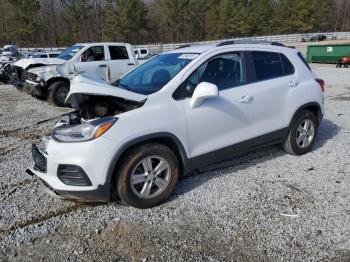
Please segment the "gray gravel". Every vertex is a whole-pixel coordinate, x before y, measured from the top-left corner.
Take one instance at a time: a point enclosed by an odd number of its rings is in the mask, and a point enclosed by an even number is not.
[[[161,206],[147,210],[139,210],[114,202],[103,204],[88,205],[55,199],[45,194],[36,181],[25,173],[25,169],[32,165],[30,150],[31,143],[36,142],[52,128],[56,117],[66,110],[50,106],[8,86],[0,85],[0,261],[200,261],[350,261],[350,103],[350,69],[336,69],[332,66],[314,65],[314,71],[327,82],[326,115],[320,128],[318,141],[313,152],[300,157],[285,154],[278,146],[266,148],[229,161],[212,166],[191,177],[181,180],[171,200]]]

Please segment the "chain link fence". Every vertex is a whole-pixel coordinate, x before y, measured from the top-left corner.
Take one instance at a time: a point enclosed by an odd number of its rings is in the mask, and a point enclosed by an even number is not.
[[[305,41],[309,41],[311,37],[319,35],[325,35],[327,38],[327,40],[346,40],[350,39],[350,32],[326,32],[322,33],[296,34],[277,35],[265,36],[260,36],[239,38],[235,38],[235,40],[265,41],[272,42],[279,42],[287,44],[296,43]],[[173,50],[183,45],[194,44],[217,44],[224,41],[231,40],[229,39],[223,39],[221,40],[207,41],[193,42],[173,43],[165,44],[159,43],[140,45],[134,45],[133,48],[148,48],[151,52],[155,53],[159,53],[168,51]],[[20,48],[21,52],[25,51],[29,52],[38,51],[46,52],[53,51],[60,51],[65,49],[65,47],[54,47],[52,48]]]

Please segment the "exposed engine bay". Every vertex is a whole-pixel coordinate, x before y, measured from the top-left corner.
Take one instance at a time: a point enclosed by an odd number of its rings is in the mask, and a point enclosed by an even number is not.
[[[137,102],[128,100],[122,98],[107,96],[96,96],[81,94],[79,97],[79,103],[75,103],[78,101],[71,101],[71,106],[77,110],[63,115],[63,117],[59,123],[66,125],[75,125],[84,123],[101,118],[106,117],[115,116],[121,113],[136,109],[142,107],[145,101],[141,102]]]

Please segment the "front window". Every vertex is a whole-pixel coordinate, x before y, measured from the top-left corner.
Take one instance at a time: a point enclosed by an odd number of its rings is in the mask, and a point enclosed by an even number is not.
[[[104,46],[94,46],[89,48],[81,54],[81,62],[89,62],[100,61],[104,61],[105,59],[104,50]]]
[[[133,92],[142,94],[146,95],[154,93],[160,90],[164,86],[172,79],[186,66],[196,57],[198,56],[198,54],[182,53],[169,53],[157,56],[141,65],[118,81],[114,85],[119,87]]]
[[[84,46],[80,45],[74,45],[68,48],[59,55],[58,58],[65,60],[69,60],[73,58]]]
[[[219,55],[200,66],[197,70],[192,73],[185,83],[185,92],[186,96],[191,97],[195,89],[199,83],[204,82],[212,83],[218,87],[218,90],[223,90],[225,89],[237,87],[245,84],[244,64],[242,57],[240,53],[229,53],[225,54]]]

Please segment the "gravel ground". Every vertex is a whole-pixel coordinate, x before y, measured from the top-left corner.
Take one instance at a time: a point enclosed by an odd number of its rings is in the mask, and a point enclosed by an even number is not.
[[[327,82],[326,99],[326,116],[320,127],[318,141],[313,152],[299,157],[287,155],[277,146],[257,151],[236,159],[212,166],[191,177],[180,180],[172,199],[161,206],[147,210],[140,210],[112,202],[105,204],[83,204],[55,199],[43,192],[36,180],[25,173],[25,169],[32,165],[30,150],[31,143],[50,131],[57,117],[66,110],[55,108],[21,93],[9,86],[0,85],[0,261],[204,261],[350,261],[350,134],[350,69],[336,69],[332,66],[314,65],[314,71]]]

